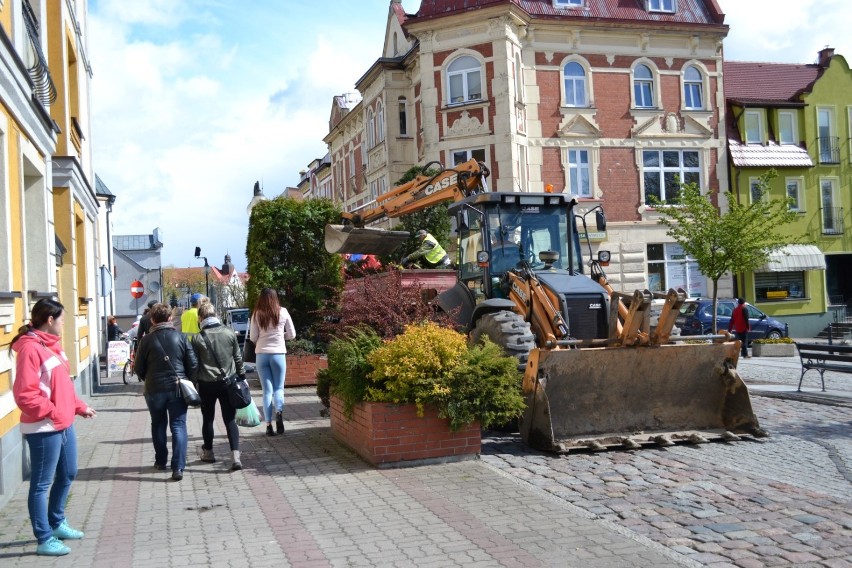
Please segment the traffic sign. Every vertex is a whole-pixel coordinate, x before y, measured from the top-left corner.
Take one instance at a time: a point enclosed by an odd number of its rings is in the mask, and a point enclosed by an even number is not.
[[[142,297],[144,294],[144,287],[141,281],[136,280],[131,283],[130,290],[132,297],[137,299]]]

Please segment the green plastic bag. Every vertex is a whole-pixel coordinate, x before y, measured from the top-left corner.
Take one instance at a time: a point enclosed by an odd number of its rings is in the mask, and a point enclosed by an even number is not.
[[[259,410],[253,400],[249,405],[236,411],[236,421],[239,426],[250,427],[255,427],[261,424],[262,418]]]

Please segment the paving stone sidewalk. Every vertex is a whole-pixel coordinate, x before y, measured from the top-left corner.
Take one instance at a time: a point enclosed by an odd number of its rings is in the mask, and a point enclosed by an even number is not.
[[[588,512],[477,461],[390,470],[374,470],[333,440],[312,389],[287,389],[286,417],[286,435],[267,438],[262,428],[241,429],[244,471],[228,472],[227,441],[218,421],[214,451],[221,461],[210,465],[199,461],[196,453],[200,445],[200,412],[191,409],[189,421],[190,454],[183,482],[170,482],[170,472],[154,471],[149,419],[139,385],[115,385],[91,400],[100,413],[93,421],[78,420],[80,474],[73,486],[66,513],[71,523],[87,533],[82,541],[70,541],[71,555],[54,559],[37,557],[26,509],[26,483],[0,513],[0,564],[5,568],[24,566],[162,567],[167,566],[277,566],[510,567],[549,566],[568,567],[697,566],[682,555],[614,523],[594,518]]]

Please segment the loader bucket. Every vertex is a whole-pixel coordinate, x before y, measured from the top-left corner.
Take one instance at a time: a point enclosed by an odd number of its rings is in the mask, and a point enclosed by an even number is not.
[[[408,238],[410,234],[406,231],[393,231],[381,229],[365,228],[358,228],[348,225],[325,225],[325,248],[330,253],[388,255],[394,253]]]
[[[651,346],[532,350],[524,380],[527,407],[521,421],[521,433],[525,443],[537,449],[548,451],[565,451],[582,448],[601,450],[615,445],[633,449],[646,444],[670,445],[679,441],[698,443],[714,438],[737,440],[740,433],[758,437],[766,436],[753,413],[747,387],[734,369],[740,348],[736,340],[715,343]]]

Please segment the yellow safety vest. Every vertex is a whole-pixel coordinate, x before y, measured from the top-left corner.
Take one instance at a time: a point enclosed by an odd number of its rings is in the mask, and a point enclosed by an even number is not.
[[[435,238],[431,234],[427,234],[424,240],[434,244],[434,246],[424,257],[426,261],[433,265],[439,264],[446,255],[447,253]]]

